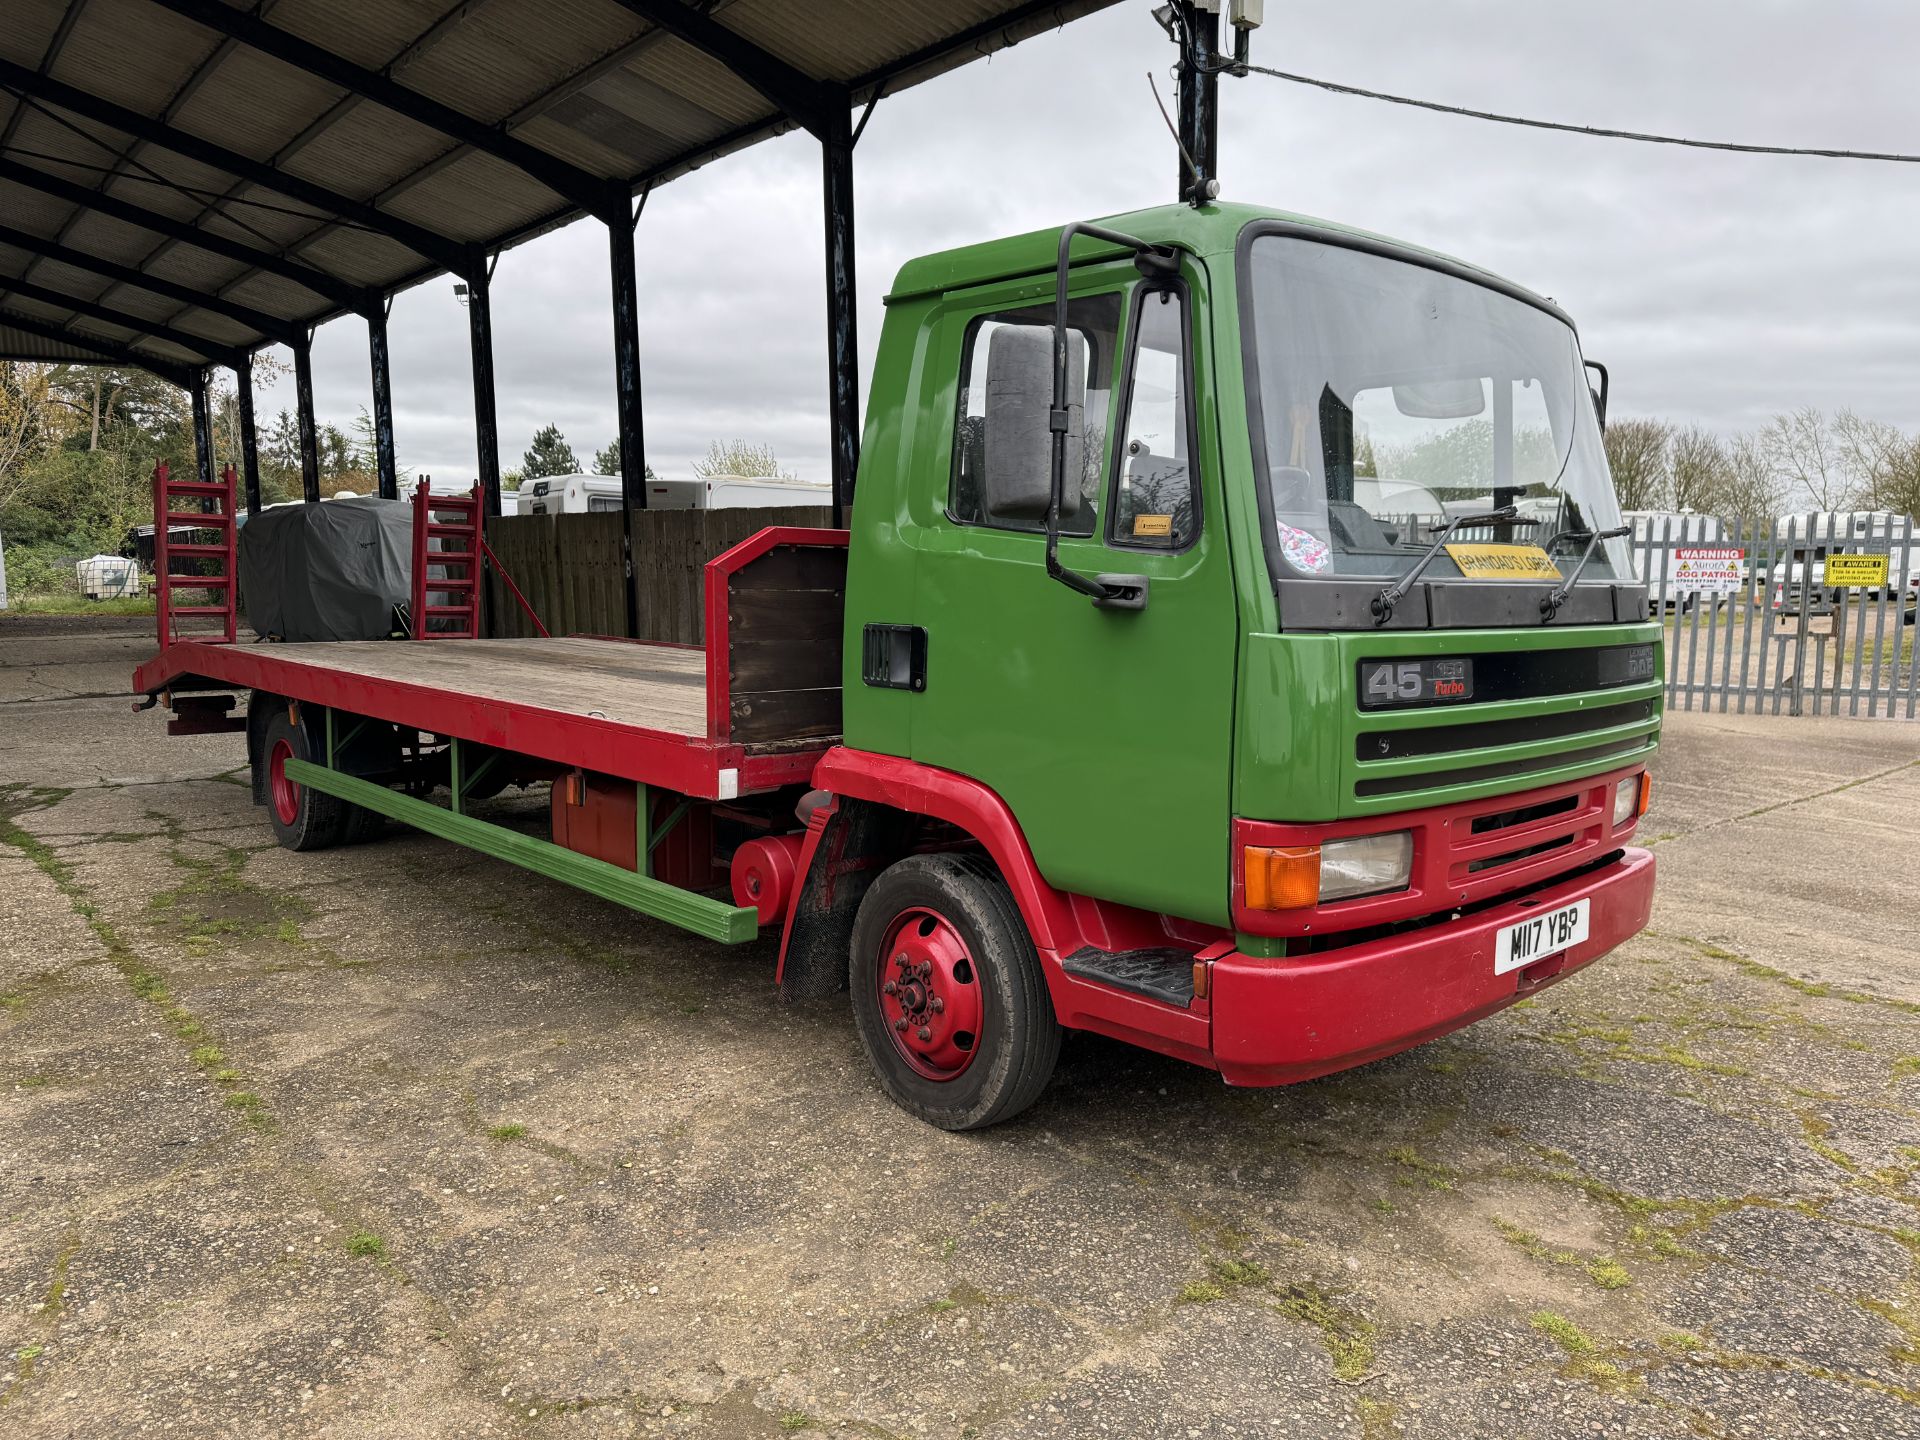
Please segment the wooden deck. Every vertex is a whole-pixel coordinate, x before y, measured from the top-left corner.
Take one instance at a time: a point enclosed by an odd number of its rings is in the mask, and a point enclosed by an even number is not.
[[[390,641],[285,643],[269,647],[276,662],[431,688],[497,702],[601,719],[687,737],[707,736],[706,657],[702,650],[583,637],[559,637],[548,639],[489,639],[413,642]]]

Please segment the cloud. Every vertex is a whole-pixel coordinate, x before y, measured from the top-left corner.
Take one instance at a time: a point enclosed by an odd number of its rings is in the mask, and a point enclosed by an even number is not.
[[[1615,414],[1657,414],[1731,431],[1800,405],[1846,406],[1907,427],[1920,425],[1913,362],[1920,349],[1920,273],[1908,252],[1920,219],[1920,167],[1735,156],[1526,131],[1327,94],[1255,76],[1222,81],[1221,166],[1226,197],[1342,220],[1465,257],[1556,297],[1579,321],[1586,351],[1612,367]],[[1609,6],[1544,6],[1517,0],[1357,0],[1342,7],[1276,8],[1255,41],[1255,61],[1403,94],[1578,123],[1787,144],[1882,149],[1912,145],[1911,78],[1901,60],[1920,46],[1920,9],[1886,0],[1839,0],[1816,8],[1719,0],[1687,6],[1631,0]],[[1147,85],[1152,71],[1170,108],[1172,51],[1140,0],[1124,4],[881,102],[857,151],[859,325],[864,392],[884,314],[881,298],[902,262],[920,253],[1172,200],[1177,159]],[[797,133],[718,162],[655,192],[636,231],[647,455],[662,473],[684,473],[714,438],[767,442],[804,477],[825,478],[828,442],[819,149]],[[493,290],[502,464],[511,469],[540,425],[558,423],[584,461],[615,434],[605,229],[587,220],[505,254]],[[396,297],[391,324],[398,457],[414,473],[469,476],[475,468],[465,318],[445,277]],[[364,326],[348,318],[324,327],[315,343],[316,397],[321,417],[344,427],[369,400]],[[263,415],[293,404],[290,376],[259,395]]]

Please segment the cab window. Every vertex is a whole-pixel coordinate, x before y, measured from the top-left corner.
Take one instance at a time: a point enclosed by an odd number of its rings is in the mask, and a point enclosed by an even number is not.
[[[1054,314],[1052,302],[978,315],[969,324],[964,338],[948,509],[951,518],[961,523],[1037,533],[1045,531],[1044,522],[990,514],[984,502],[986,416],[991,401],[987,381],[990,351],[995,333],[1009,326],[1037,327],[1051,337]],[[1063,506],[1062,535],[1092,535],[1109,434],[1112,389],[1122,308],[1119,292],[1073,298],[1068,305],[1069,344],[1078,350],[1071,358],[1074,373],[1085,375],[1083,462],[1080,475],[1067,477],[1067,484],[1078,486],[1081,504]]]

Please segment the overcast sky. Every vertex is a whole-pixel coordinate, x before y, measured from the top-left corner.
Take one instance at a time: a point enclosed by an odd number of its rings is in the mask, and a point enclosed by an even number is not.
[[[1533,132],[1328,94],[1257,76],[1221,80],[1222,197],[1341,220],[1473,260],[1556,298],[1580,323],[1585,353],[1611,366],[1614,414],[1655,414],[1733,432],[1805,403],[1919,427],[1920,166],[1730,155]],[[1530,0],[1350,0],[1337,7],[1270,1],[1255,63],[1435,100],[1585,124],[1786,145],[1920,151],[1920,8],[1906,0],[1627,0],[1567,7]],[[1152,70],[1170,107],[1172,51],[1143,0],[1124,0],[1112,9],[881,102],[856,153],[863,399],[889,282],[905,259],[929,251],[1175,199],[1176,156],[1147,84]],[[764,441],[805,478],[826,478],[827,437],[819,151],[810,137],[791,134],[657,190],[637,230],[647,456],[661,474],[683,474],[714,438]],[[605,228],[587,220],[503,255],[494,282],[495,350],[503,469],[514,469],[537,427],[557,422],[585,464],[615,434]],[[398,457],[411,472],[467,478],[475,470],[465,318],[445,277],[398,296],[391,324]],[[369,401],[364,325],[344,319],[321,329],[314,345],[317,410],[343,429]],[[293,406],[290,377],[262,390],[262,416]]]

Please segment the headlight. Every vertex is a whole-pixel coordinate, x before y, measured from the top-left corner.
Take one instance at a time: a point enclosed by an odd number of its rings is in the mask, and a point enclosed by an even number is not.
[[[1335,840],[1322,843],[1318,895],[1321,903],[1407,888],[1410,878],[1413,842],[1411,832],[1403,832]]]
[[[1411,831],[1328,841],[1322,844],[1279,847],[1245,846],[1243,854],[1243,899],[1248,909],[1262,911],[1301,909],[1326,902],[1404,889],[1409,885],[1413,844]]]
[[[1638,811],[1641,788],[1641,776],[1635,775],[1622,779],[1616,786],[1612,817],[1613,829],[1619,830],[1635,818]]]

